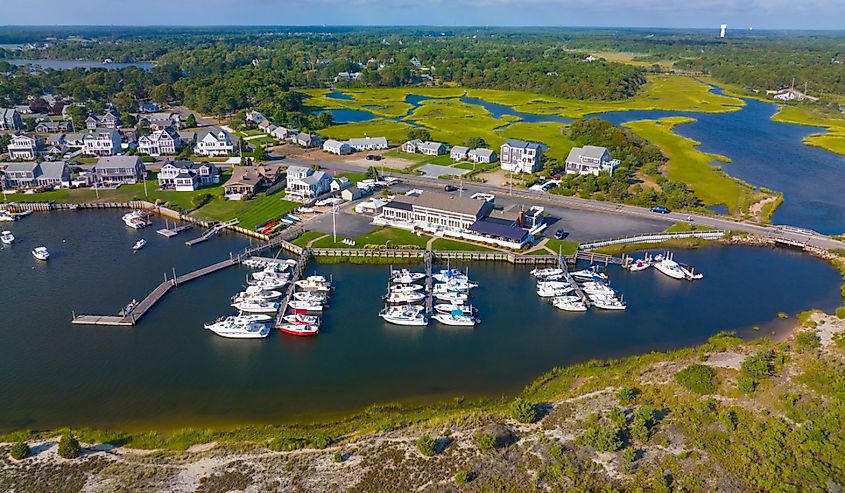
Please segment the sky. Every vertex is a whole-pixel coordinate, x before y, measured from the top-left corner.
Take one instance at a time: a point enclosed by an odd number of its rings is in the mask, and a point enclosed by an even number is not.
[[[724,23],[733,29],[845,29],[845,0],[145,0],[141,2],[126,0],[0,0],[0,25],[327,25],[548,26],[659,27],[684,28],[717,28]]]

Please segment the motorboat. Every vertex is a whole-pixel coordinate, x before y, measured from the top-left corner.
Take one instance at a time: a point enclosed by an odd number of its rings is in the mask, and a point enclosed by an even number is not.
[[[647,259],[638,259],[632,262],[628,268],[632,272],[636,272],[644,270],[651,266],[651,262]]]
[[[570,286],[559,288],[544,286],[542,286],[537,288],[537,296],[544,298],[551,298],[563,296],[573,292],[574,288]]]
[[[553,306],[563,311],[582,312],[587,312],[587,305],[577,296],[561,296],[553,298],[552,302]]]
[[[141,213],[137,211],[133,211],[125,214],[122,217],[123,222],[128,226],[135,229],[142,229],[149,225],[149,224],[143,217]]]
[[[385,298],[386,303],[399,303],[403,304],[414,303],[422,301],[426,298],[426,294],[419,292],[413,292],[403,293],[395,292],[390,292]]]
[[[402,269],[400,270],[392,270],[390,276],[391,282],[399,284],[409,284],[417,282],[425,278],[425,273],[413,272],[406,269]]]
[[[284,333],[297,336],[313,336],[319,334],[319,326],[312,324],[286,323],[278,326],[279,330]]]
[[[545,268],[539,269],[534,269],[530,272],[532,276],[540,278],[544,278],[554,276],[560,276],[565,272],[559,268]]]
[[[291,265],[296,265],[297,261],[292,259],[278,260],[274,259],[256,258],[252,257],[247,259],[242,262],[242,265],[250,268],[257,269],[275,268],[277,271],[282,272],[286,271]]]
[[[295,310],[314,311],[323,311],[323,305],[324,304],[310,301],[296,300],[291,300],[288,304],[288,306]]]
[[[331,288],[329,281],[322,276],[313,275],[315,276],[309,276],[304,279],[296,281],[296,286],[304,290],[323,291],[329,291]]]
[[[279,299],[283,294],[279,291],[271,290],[267,290],[257,286],[248,286],[245,291],[239,292],[232,299],[254,299],[264,301],[274,301]]]
[[[694,266],[689,266],[684,264],[678,263],[679,267],[683,271],[685,275],[688,280],[699,280],[703,278],[703,274],[696,272]]]
[[[283,318],[284,321],[290,324],[309,325],[319,325],[319,317],[312,315],[296,314],[286,315]]]
[[[616,294],[614,290],[611,287],[604,283],[599,281],[591,281],[583,283],[582,287],[583,291],[589,295],[607,295],[612,296]]]
[[[446,283],[438,283],[433,286],[433,293],[455,293],[468,292],[472,288],[478,287],[478,284],[470,281],[450,281]]]
[[[429,322],[425,315],[421,313],[421,309],[409,307],[398,306],[396,307],[387,307],[380,311],[379,316],[389,323],[397,325],[418,326],[425,326]]]
[[[133,250],[137,251],[143,248],[147,244],[146,240],[142,238],[137,241],[133,246]]]
[[[459,293],[434,293],[434,296],[438,301],[458,304],[462,304],[467,302],[468,298],[467,294]]]
[[[301,291],[293,293],[293,298],[296,300],[305,301],[313,303],[317,303],[321,304],[325,303],[326,299],[325,295],[321,293],[313,291]]]
[[[0,235],[0,240],[3,244],[8,245],[12,245],[15,240],[15,238],[13,234],[9,231],[3,231]]]
[[[597,308],[608,310],[624,310],[628,307],[625,302],[620,300],[615,296],[588,295],[593,305]]]
[[[32,254],[36,259],[44,261],[49,260],[50,254],[46,248],[47,247],[40,246],[32,249]]]
[[[273,279],[281,279],[288,280],[290,274],[284,273],[275,266],[269,266],[260,271],[252,273],[251,277],[256,280]]]
[[[432,277],[435,281],[444,283],[453,280],[464,281],[468,280],[468,276],[458,269],[445,269],[433,274]]]
[[[253,298],[249,298],[245,299],[239,299],[231,303],[233,307],[243,312],[252,313],[275,313],[279,307],[279,303],[275,302],[268,302]]]
[[[15,213],[12,214],[15,219],[20,219],[27,216],[31,215],[33,212],[32,210],[26,210]]]
[[[249,286],[269,290],[273,290],[280,289],[287,285],[289,281],[282,279],[268,279],[264,280],[249,280],[248,282]]]
[[[663,258],[662,260],[654,264],[655,269],[671,278],[682,280],[687,277],[679,264],[670,258]]]
[[[13,215],[10,213],[6,211],[0,211],[0,222],[12,222],[18,219],[17,216]]]
[[[236,321],[251,322],[266,324],[274,321],[274,317],[270,315],[254,313],[245,313],[239,312],[235,315],[231,316],[232,319]]]
[[[254,322],[238,322],[227,319],[204,325],[205,329],[210,330],[221,337],[232,338],[239,338],[243,339],[266,338],[270,330],[266,325]]]
[[[539,281],[537,284],[538,290],[539,288],[556,289],[563,289],[571,287],[570,283],[562,281]]]
[[[478,321],[471,315],[463,314],[459,309],[449,314],[439,313],[434,314],[432,318],[445,325],[456,326],[474,326]]]
[[[577,271],[570,273],[573,278],[580,281],[599,281],[606,282],[608,279],[607,275],[596,271],[594,267],[591,269],[585,269]]]
[[[388,287],[388,292],[393,293],[412,293],[423,290],[424,286],[417,284],[400,284],[398,285],[393,285]]]
[[[461,305],[449,303],[442,303],[434,306],[435,313],[450,314],[457,311],[464,315],[473,315],[476,311],[474,307],[470,305]]]

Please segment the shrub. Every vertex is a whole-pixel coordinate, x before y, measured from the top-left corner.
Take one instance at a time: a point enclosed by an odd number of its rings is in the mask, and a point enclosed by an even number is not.
[[[471,475],[469,471],[463,469],[459,469],[455,474],[454,479],[457,484],[468,484],[471,480]]]
[[[719,421],[724,425],[727,430],[731,431],[735,431],[737,427],[738,421],[737,415],[733,411],[725,410],[719,414]]]
[[[22,441],[20,441],[13,444],[10,451],[10,455],[13,459],[17,460],[21,460],[29,456],[30,452],[30,449],[27,443]]]
[[[624,412],[621,408],[617,407],[613,407],[608,414],[610,421],[618,427],[616,428],[622,428],[626,426],[627,420]]]
[[[429,457],[435,456],[437,452],[436,447],[436,442],[434,438],[428,435],[424,435],[419,437],[416,443],[416,446],[419,452],[423,455]]]
[[[737,384],[738,382],[738,389],[743,392],[749,394],[755,391],[758,384],[756,380],[749,378],[739,378]]]
[[[836,334],[832,337],[834,344],[841,349],[845,350],[845,332],[840,332]]]
[[[495,434],[491,433],[484,433],[476,436],[475,442],[477,447],[481,452],[486,453],[493,451],[497,445],[497,438]]]
[[[744,359],[740,368],[743,373],[750,377],[758,379],[764,379],[774,375],[773,353],[770,351],[761,351]]]
[[[641,406],[634,414],[631,429],[631,435],[638,440],[644,443],[648,441],[653,434],[653,430],[656,423],[654,407],[648,406]]]
[[[796,334],[795,341],[798,348],[803,351],[804,350],[815,349],[820,346],[820,341],[818,336],[815,331],[803,331]]]
[[[339,450],[335,452],[333,457],[334,461],[334,462],[338,463],[343,462],[344,458],[343,457],[343,453]]]
[[[534,405],[522,398],[517,398],[512,403],[510,407],[511,414],[514,419],[521,423],[532,423],[537,419],[537,414]]]
[[[633,463],[636,459],[637,453],[637,449],[633,448],[634,447],[630,447],[626,449],[625,449],[623,453],[623,457],[627,463]]]
[[[637,398],[640,393],[639,389],[635,387],[623,387],[617,391],[616,396],[621,405],[630,405]]]
[[[197,209],[207,204],[213,200],[213,195],[209,193],[203,193],[195,196],[190,200],[195,209]]]
[[[841,306],[836,308],[835,313],[836,316],[841,319],[845,319],[845,306]]]
[[[80,446],[78,440],[69,434],[65,434],[61,437],[58,449],[59,456],[66,459],[73,459],[79,457],[80,453]]]
[[[783,312],[779,312],[777,316],[781,319],[785,319],[789,318],[789,315],[787,313]]]
[[[716,389],[713,380],[715,377],[715,372],[711,367],[698,364],[693,364],[678,372],[675,376],[677,382],[685,388],[693,392],[704,395],[713,393]]]
[[[321,435],[311,440],[311,446],[318,449],[324,449],[331,445],[333,441],[332,438],[326,435]]]
[[[306,444],[306,440],[300,438],[280,437],[272,440],[269,444],[269,449],[276,451],[291,451],[303,448]]]
[[[563,456],[563,450],[562,446],[556,444],[551,446],[549,450],[549,454],[551,458],[557,459]]]
[[[600,451],[605,452],[610,452],[618,450],[622,447],[623,441],[619,435],[618,430],[610,426],[597,426],[587,430],[582,437],[584,443],[591,446]]]

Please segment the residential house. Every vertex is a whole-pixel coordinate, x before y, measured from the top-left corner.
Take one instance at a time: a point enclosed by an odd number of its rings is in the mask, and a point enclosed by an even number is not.
[[[260,123],[258,124],[258,128],[264,132],[264,133],[269,134],[271,130],[276,127],[274,126],[270,120],[266,119]]]
[[[388,140],[384,137],[366,137],[362,138],[353,138],[348,140],[347,142],[354,151],[373,150],[382,150],[388,148]]]
[[[469,148],[464,146],[453,146],[450,151],[450,156],[452,160],[458,161],[466,159],[468,156]]]
[[[7,165],[3,173],[4,187],[12,189],[21,189],[70,186],[71,173],[65,162],[61,161],[46,162],[31,162],[11,163]]]
[[[362,75],[361,72],[339,72],[334,78],[334,82],[347,82],[360,79]]]
[[[24,125],[20,116],[20,114],[15,108],[0,108],[0,130],[19,130],[24,128]]]
[[[86,120],[86,128],[90,130],[94,130],[100,127],[114,129],[120,127],[120,115],[114,110],[109,110],[103,115],[99,117],[91,114]]]
[[[418,139],[405,142],[402,146],[402,151],[409,153],[420,153],[426,155],[434,156],[441,155],[446,153],[446,147],[444,144],[437,142],[424,142]]]
[[[353,183],[346,177],[341,176],[336,178],[332,179],[330,185],[330,192],[336,192],[345,189],[353,185]]]
[[[68,121],[42,121],[35,126],[35,131],[41,133],[49,133],[66,132],[71,129],[71,123]]]
[[[149,114],[140,117],[140,120],[145,121],[152,130],[159,130],[168,127],[172,127],[176,129],[179,129],[183,127],[183,123],[179,114],[174,112],[158,112]]]
[[[146,171],[144,164],[138,156],[105,156],[99,158],[94,169],[98,177],[98,181],[103,184],[109,185],[132,184],[143,181],[145,177]]]
[[[171,127],[165,127],[164,129],[155,131],[148,135],[141,136],[138,140],[138,149],[140,153],[152,156],[169,155],[175,154],[182,148],[182,140],[178,133]]]
[[[24,133],[16,133],[11,136],[11,140],[7,147],[9,158],[13,160],[34,160],[45,153],[45,139],[39,135]]]
[[[606,171],[612,173],[613,169],[619,166],[619,160],[612,160],[609,152],[605,147],[588,145],[583,147],[572,147],[565,162],[565,170],[567,174],[578,174],[583,175],[588,174],[597,175],[601,172]]]
[[[410,153],[416,153],[419,145],[423,142],[419,139],[413,139],[406,142],[402,144],[401,149],[403,152]]]
[[[318,136],[305,133],[296,133],[292,138],[292,142],[307,148],[320,146],[322,141]]]
[[[364,196],[364,192],[360,188],[355,185],[346,188],[341,191],[341,197],[343,200],[348,202],[360,199]]]
[[[281,174],[279,166],[258,165],[260,166],[236,166],[232,168],[232,176],[226,183],[224,187],[226,198],[232,200],[240,200],[248,197],[254,194],[258,188],[269,186],[276,182]]]
[[[773,98],[784,101],[790,101],[794,100],[801,101],[817,102],[819,98],[810,96],[803,93],[793,88],[788,88],[777,91],[773,93]]]
[[[317,197],[331,190],[332,177],[325,172],[307,167],[297,166],[289,166],[287,172],[286,195],[289,196],[297,197],[303,200]]]
[[[501,147],[500,157],[502,170],[520,173],[532,173],[542,169],[542,148],[540,144],[512,139],[508,139]]]
[[[85,134],[83,138],[83,146],[82,150],[83,154],[94,156],[112,156],[118,154],[121,150],[121,137],[119,131],[115,129],[104,128]]]
[[[324,151],[339,155],[344,155],[352,153],[352,148],[346,142],[342,142],[332,139],[327,139],[323,144],[322,148]]]
[[[245,121],[255,125],[259,125],[264,122],[269,120],[263,113],[256,111],[250,111],[246,113]]]
[[[473,149],[468,152],[468,159],[473,162],[478,163],[488,164],[497,161],[498,159],[497,153],[494,150],[482,148]]]
[[[235,150],[231,140],[229,133],[223,130],[215,132],[204,132],[198,136],[195,150],[197,154],[205,156],[225,156],[230,154]]]
[[[159,105],[153,102],[139,102],[138,112],[146,114],[147,113],[155,113],[160,111]]]
[[[220,170],[212,163],[196,163],[189,160],[173,160],[165,163],[161,168],[158,175],[159,189],[174,189],[177,191],[192,191],[207,185],[219,184],[220,178]]]
[[[297,130],[288,129],[284,127],[279,126],[269,131],[269,135],[279,140],[286,140],[297,133]]]

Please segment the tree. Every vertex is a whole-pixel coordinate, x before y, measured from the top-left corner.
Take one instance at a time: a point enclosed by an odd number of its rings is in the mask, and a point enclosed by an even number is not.
[[[494,433],[484,433],[476,435],[475,440],[477,448],[483,453],[491,452],[496,449],[498,440]]]
[[[331,445],[333,441],[332,438],[326,435],[321,435],[314,439],[311,443],[312,447],[319,449],[324,449]]]
[[[168,102],[173,99],[173,92],[171,87],[168,83],[165,83],[154,86],[150,93],[150,98],[155,102],[159,104],[164,104]]]
[[[72,105],[67,108],[67,113],[70,117],[74,131],[80,131],[86,128],[85,121],[88,115],[87,110],[84,106]]]
[[[11,143],[11,135],[9,134],[0,134],[0,153],[5,153],[9,144]]]
[[[483,148],[487,147],[487,144],[483,138],[475,136],[477,137],[470,137],[466,142],[466,147],[471,148],[469,149]]]
[[[747,357],[742,361],[740,369],[747,376],[757,379],[764,379],[770,377],[774,374],[774,370],[773,355],[771,351],[762,351]]]
[[[252,150],[252,155],[254,162],[258,162],[265,161],[269,159],[269,155],[265,148],[261,145],[256,145],[253,151]]]
[[[133,95],[124,91],[117,94],[112,98],[112,102],[116,109],[121,113],[125,113],[127,114],[135,110],[137,106],[136,101]]]
[[[820,345],[820,341],[818,336],[815,331],[803,331],[796,334],[795,341],[797,346],[800,350],[817,349]]]
[[[22,441],[14,443],[10,450],[10,455],[13,459],[17,460],[21,460],[29,456],[31,451],[27,443]]]
[[[365,174],[365,179],[378,179],[379,177],[379,172],[377,168],[373,166],[370,166],[367,170]]]
[[[188,128],[192,128],[197,127],[197,121],[195,115],[192,113],[188,115],[189,116],[185,119],[184,126]]]
[[[511,415],[514,419],[521,423],[532,423],[536,420],[537,416],[536,410],[533,404],[520,397],[512,402],[510,407]]]
[[[618,400],[622,405],[626,406],[632,403],[637,397],[640,393],[639,389],[635,387],[622,387],[617,391],[616,396]]]
[[[80,453],[80,446],[78,440],[70,434],[63,434],[60,440],[58,451],[59,456],[66,459],[73,459],[79,457]]]
[[[423,128],[416,127],[408,130],[408,140],[413,140],[418,139],[423,141],[427,141],[431,140],[431,134],[427,129]]]
[[[416,443],[416,447],[421,454],[428,457],[431,457],[437,454],[436,444],[436,440],[432,437],[428,435],[424,435],[419,437]]]

